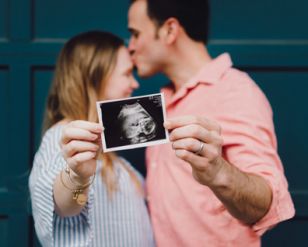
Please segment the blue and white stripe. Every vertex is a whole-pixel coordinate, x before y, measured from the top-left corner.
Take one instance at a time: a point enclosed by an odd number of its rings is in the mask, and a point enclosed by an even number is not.
[[[32,208],[36,232],[43,246],[80,246],[141,247],[154,246],[154,242],[152,230],[146,206],[143,198],[137,191],[126,169],[119,163],[114,164],[116,174],[118,181],[118,190],[109,199],[106,187],[99,174],[102,168],[102,162],[98,161],[96,178],[89,190],[89,197],[88,202],[79,215],[71,217],[62,218],[55,214],[54,210],[53,191],[53,184],[56,177],[66,164],[61,154],[59,143],[62,127],[59,125],[48,130],[44,136],[40,147],[35,156],[33,167],[30,175],[29,184],[31,194]],[[130,169],[133,169],[128,162],[126,162]]]

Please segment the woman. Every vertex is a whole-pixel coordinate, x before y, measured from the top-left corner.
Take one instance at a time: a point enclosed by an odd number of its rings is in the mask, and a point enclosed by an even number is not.
[[[35,156],[29,182],[36,232],[43,246],[154,246],[154,242],[150,222],[144,201],[141,177],[125,160],[111,153],[102,153],[100,146],[100,136],[102,129],[98,123],[95,104],[97,100],[114,99],[128,97],[139,85],[132,75],[133,65],[128,52],[122,40],[110,33],[94,31],[75,36],[66,43],[59,56],[56,66],[54,79],[48,97],[44,126],[44,135],[39,149]]]

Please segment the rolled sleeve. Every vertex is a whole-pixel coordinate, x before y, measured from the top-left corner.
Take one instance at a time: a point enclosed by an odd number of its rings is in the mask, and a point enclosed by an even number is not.
[[[280,222],[293,217],[295,212],[294,207],[288,188],[288,184],[283,171],[282,165],[278,156],[273,147],[266,147],[266,145],[259,144],[251,145],[247,143],[245,144],[239,144],[232,146],[226,148],[226,157],[229,162],[238,167],[241,171],[260,176],[267,182],[271,189],[272,195],[272,201],[269,209],[265,216],[251,227],[260,236],[267,230],[271,228]]]
[[[94,189],[90,188],[89,193],[89,197],[88,201],[86,205],[82,210],[80,214],[70,217],[61,217],[54,213],[53,220],[53,235],[55,246],[67,246],[67,243],[69,243],[69,246],[91,246],[94,237],[93,228],[93,224],[91,221],[91,217],[88,217],[92,214],[93,204],[93,190]]]
[[[267,182],[271,189],[272,193],[272,202],[268,211],[264,217],[251,227],[258,235],[262,235],[267,229],[271,228],[280,222],[293,217],[295,212],[294,207],[288,188],[288,184],[284,172],[283,166],[277,152],[277,143],[272,118],[272,112],[269,104],[264,96],[258,91],[253,90],[254,94],[259,94],[259,99],[254,101],[247,99],[238,102],[238,96],[233,98],[235,103],[233,105],[234,109],[238,109],[236,114],[226,114],[223,119],[222,124],[224,140],[224,153],[226,158],[229,162],[237,167],[242,171],[260,176]],[[240,108],[241,102],[247,102],[244,106]],[[246,90],[252,90],[250,87]]]
[[[89,246],[93,237],[93,232],[90,214],[92,213],[94,196],[93,187],[91,186],[89,190],[89,198],[87,203],[79,215],[71,217],[61,217],[56,214],[53,196],[53,188],[54,182],[57,176],[65,166],[65,162],[61,154],[60,148],[58,146],[58,140],[53,140],[48,134],[43,140],[42,144],[35,157],[29,180],[29,184],[32,206],[32,211],[37,235],[40,241],[43,246],[67,246],[68,241],[71,246]]]
[[[267,230],[273,227],[278,223],[285,220],[292,218],[294,216],[295,212],[292,200],[290,194],[288,190],[287,184],[282,173],[274,169],[271,172],[268,168],[266,172],[259,172],[255,171],[254,173],[263,177],[267,182],[271,189],[272,193],[272,202],[270,207],[268,211],[264,217],[252,226],[252,228],[260,237]]]

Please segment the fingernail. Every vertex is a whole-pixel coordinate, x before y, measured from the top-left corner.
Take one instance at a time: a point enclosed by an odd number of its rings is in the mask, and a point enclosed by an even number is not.
[[[164,127],[168,129],[169,128],[171,123],[169,122],[171,121],[165,121],[164,123]]]
[[[99,124],[96,128],[96,130],[100,132],[103,131],[104,131],[104,127],[100,125]]]

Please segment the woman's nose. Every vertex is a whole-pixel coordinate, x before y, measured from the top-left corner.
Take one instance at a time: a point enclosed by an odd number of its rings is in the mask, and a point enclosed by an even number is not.
[[[135,89],[139,88],[139,84],[135,78],[132,78],[131,86],[134,90]]]

